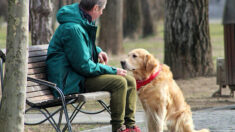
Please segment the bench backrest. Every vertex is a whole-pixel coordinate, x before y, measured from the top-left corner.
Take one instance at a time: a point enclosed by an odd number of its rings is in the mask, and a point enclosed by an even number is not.
[[[30,46],[29,49],[28,68],[28,76],[34,78],[38,79],[47,80],[46,67],[46,60],[48,45],[37,45],[35,46]],[[39,85],[39,84],[28,81],[27,84],[27,90],[26,98],[28,102],[34,103],[38,103],[54,99],[54,97],[51,92],[47,86]]]

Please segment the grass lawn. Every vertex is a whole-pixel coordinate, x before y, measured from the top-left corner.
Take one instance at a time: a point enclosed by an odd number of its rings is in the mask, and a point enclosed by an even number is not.
[[[7,30],[6,26],[0,26],[0,48],[5,48],[6,42],[7,31],[5,30]]]

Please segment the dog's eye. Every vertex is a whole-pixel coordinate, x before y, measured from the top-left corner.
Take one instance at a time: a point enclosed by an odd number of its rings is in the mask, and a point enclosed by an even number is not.
[[[138,57],[134,54],[131,56],[134,58]]]

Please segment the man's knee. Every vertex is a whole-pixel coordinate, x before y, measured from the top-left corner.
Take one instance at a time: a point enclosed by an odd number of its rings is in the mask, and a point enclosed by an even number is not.
[[[136,87],[136,81],[134,77],[130,76],[126,76],[126,81],[127,79],[128,86],[135,89]]]
[[[127,82],[127,81],[124,77],[120,76],[119,76],[117,77],[116,77],[113,83],[113,87],[116,87],[113,89],[121,89],[126,90],[128,85]]]

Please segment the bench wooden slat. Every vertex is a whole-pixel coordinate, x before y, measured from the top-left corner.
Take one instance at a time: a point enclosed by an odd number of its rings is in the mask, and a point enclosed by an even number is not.
[[[46,66],[46,63],[44,62],[36,62],[34,63],[29,63],[28,66],[29,69],[33,68],[44,67]]]
[[[41,96],[32,98],[28,98],[26,99],[32,103],[36,103],[34,104],[38,103],[45,102],[45,101],[54,100],[54,96],[52,95],[43,95],[45,96]]]
[[[41,50],[37,51],[29,52],[29,57],[32,58],[30,57],[41,56],[46,56],[47,54],[47,50],[45,49],[46,50]]]
[[[40,73],[42,74],[38,74],[28,75],[30,77],[40,79],[44,79],[45,81],[46,77],[46,74]]]
[[[27,93],[39,91],[49,89],[47,86],[41,85],[35,85],[37,86],[33,86],[27,87],[26,92],[27,90]]]
[[[51,91],[49,90],[40,90],[42,91],[31,92],[26,94],[26,98],[33,98],[47,95],[52,95]]]
[[[28,75],[36,74],[43,73],[45,74],[46,72],[46,67],[44,67],[40,68],[28,69]]]
[[[36,86],[40,85],[40,84],[29,81],[27,81],[27,86],[29,87]]]
[[[28,58],[28,63],[41,62],[46,60],[47,56],[39,56],[41,57],[36,57]]]
[[[48,44],[44,44],[42,45],[38,45],[30,46],[29,48],[29,52],[41,50],[47,50],[48,48]]]
[[[27,81],[27,86],[29,87],[33,86],[37,86],[40,85],[40,84],[32,82],[33,81]],[[55,86],[57,85],[51,82],[46,81],[47,79],[44,79],[44,82],[45,80],[48,84],[49,83],[54,86]]]
[[[85,93],[79,94],[75,94],[75,97],[78,98],[79,101],[89,101],[100,100],[108,98],[110,98],[110,93],[105,91],[98,91],[100,92]]]
[[[49,45],[47,44],[41,44],[43,45],[39,45],[29,46],[28,51],[30,52],[43,50],[47,50]],[[5,55],[6,53],[6,49],[0,49],[2,50]]]

